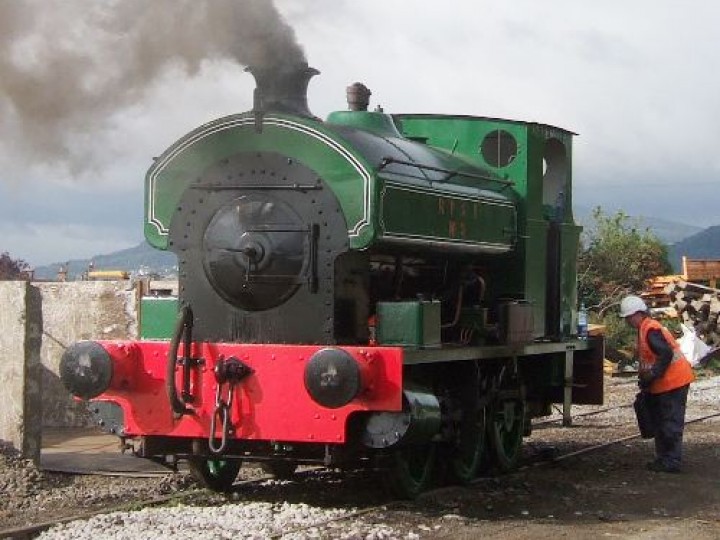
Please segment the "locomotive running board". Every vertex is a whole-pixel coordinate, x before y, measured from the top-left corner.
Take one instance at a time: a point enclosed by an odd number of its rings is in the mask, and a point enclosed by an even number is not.
[[[549,389],[546,397],[553,403],[563,403],[563,421],[565,425],[571,425],[570,408],[571,404],[603,404],[604,390],[603,371],[604,349],[604,338],[591,337],[586,340],[571,340],[563,342],[554,342],[532,343],[521,345],[505,345],[474,347],[446,347],[431,349],[404,349],[403,361],[404,365],[414,365],[439,362],[476,361],[513,358],[517,359],[550,354],[563,355],[564,372],[563,381]]]
[[[446,362],[476,360],[484,360],[502,358],[530,356],[553,353],[564,353],[570,351],[582,351],[594,348],[594,340],[574,340],[563,342],[535,343],[516,345],[502,345],[467,347],[452,347],[446,346],[439,348],[415,349],[405,348],[403,364],[409,365],[440,362]]]

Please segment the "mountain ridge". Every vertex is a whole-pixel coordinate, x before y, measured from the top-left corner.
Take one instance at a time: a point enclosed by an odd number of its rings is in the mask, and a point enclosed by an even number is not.
[[[668,245],[672,245],[701,232],[705,229],[701,227],[650,216],[628,216],[630,220],[636,220],[639,225],[649,229],[662,241]],[[589,227],[593,221],[593,216],[594,208],[577,205],[572,210],[577,223],[585,227]],[[614,212],[609,212],[602,209],[606,215],[614,215]]]
[[[91,262],[94,270],[114,270],[127,271],[135,274],[144,275],[173,276],[177,274],[177,259],[174,253],[153,248],[146,241],[142,241],[138,245],[106,254],[101,254],[85,259],[73,259],[63,262],[54,263],[37,267],[34,273],[36,279],[43,280],[50,280],[55,279],[61,267],[67,266],[68,279],[77,279],[87,271]]]
[[[720,225],[716,225],[707,228],[670,246],[669,247],[669,259],[674,269],[678,272],[682,272],[682,259],[683,255],[693,259],[720,259]]]

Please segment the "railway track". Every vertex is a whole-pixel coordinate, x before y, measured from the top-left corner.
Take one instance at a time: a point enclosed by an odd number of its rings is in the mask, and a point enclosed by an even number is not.
[[[534,466],[559,462],[569,458],[595,451],[606,448],[613,445],[618,444],[635,439],[640,438],[640,433],[634,433],[634,434],[615,439],[604,443],[591,446],[534,463],[531,466]],[[720,417],[720,412],[710,414],[694,418],[685,422],[685,426],[711,419],[713,418]],[[530,466],[519,467],[519,470],[523,470]]]
[[[573,414],[572,419],[583,418],[593,416],[607,412],[624,409],[632,407],[632,404],[626,404],[599,409],[583,413]],[[563,417],[561,415],[560,417],[548,419],[532,423],[533,429],[559,423],[563,421]]]
[[[520,467],[515,471],[504,476],[515,474],[532,468],[560,462],[573,457],[601,450],[613,445],[640,438],[639,432],[612,440],[605,443],[594,445],[575,451],[541,460]],[[330,524],[353,519],[366,515],[390,509],[397,505],[406,504],[406,501],[392,501],[385,504],[369,507],[341,516],[310,525],[290,530],[270,537],[274,540],[278,540],[288,534],[299,533]],[[423,493],[419,498],[435,496],[439,493],[448,493],[463,487],[459,486],[444,486]],[[685,422],[685,426],[719,417],[720,412],[691,419]],[[603,411],[592,411],[593,414],[627,407],[619,406],[608,408]],[[469,485],[477,484],[488,480],[488,477],[480,477]]]
[[[407,501],[392,501],[384,504],[365,508],[348,514],[290,530],[270,537],[273,540],[278,540],[289,534],[301,533],[330,524],[353,519],[376,512],[385,511],[402,504],[407,504]],[[504,476],[515,474],[532,468],[557,463],[581,455],[601,450],[611,446],[641,437],[638,432],[630,435],[614,439],[605,443],[594,445],[575,451],[538,461],[519,467],[516,471],[508,473]],[[419,498],[435,496],[439,493],[449,493],[463,487],[459,486],[443,486],[423,493]],[[685,426],[720,417],[720,411],[691,419],[685,422]],[[488,480],[488,477],[480,477],[469,485],[477,484]],[[613,410],[626,407],[611,407],[606,410]],[[593,411],[592,414],[598,414],[604,411]]]
[[[51,528],[56,525],[78,520],[85,520],[97,515],[108,513],[138,510],[143,508],[154,507],[172,503],[181,503],[193,497],[202,495],[208,492],[202,487],[181,492],[139,501],[135,501],[107,508],[84,512],[31,525],[0,530],[0,539],[8,538],[20,540],[33,538],[42,532]],[[247,485],[259,484],[265,481],[273,479],[269,474],[262,477],[236,482],[236,486],[241,487]]]
[[[89,512],[82,512],[58,519],[22,527],[0,530],[0,538],[26,539],[33,538],[56,525],[78,520],[86,520],[97,515],[118,512],[137,510],[144,508],[182,503],[196,497],[207,495],[207,491],[200,489],[195,489],[179,493],[130,503],[110,508],[106,508]],[[321,528],[333,523],[348,521],[366,515],[388,510],[408,502],[399,500],[365,507],[342,515],[292,529],[270,536],[270,538],[278,539],[288,534],[297,534],[315,528]],[[640,437],[639,433],[634,432],[628,435],[563,454],[538,460],[521,466],[516,472],[521,472],[529,469],[553,464],[581,455],[599,451],[614,445],[623,443]],[[261,484],[273,478],[270,474],[257,478],[235,482],[236,492],[241,493],[245,488]],[[462,487],[456,486],[446,486],[425,492],[420,498],[436,496],[440,493],[449,493]],[[720,417],[720,411],[691,419],[685,422],[689,425]],[[626,408],[626,406],[617,406],[588,412],[578,416],[590,416],[619,409]],[[302,477],[309,477],[318,470],[309,470],[298,473],[302,482]],[[477,484],[489,479],[481,476],[470,484]]]
[[[57,525],[73,521],[87,519],[99,514],[135,510],[141,508],[157,506],[175,501],[179,502],[192,496],[200,494],[203,490],[195,489],[179,493],[150,499],[143,501],[138,501],[108,508],[80,513],[58,519],[25,526],[0,530],[0,538],[7,538],[19,540],[34,538],[36,535]]]
[[[625,404],[608,407],[571,415],[573,419],[584,418],[598,415],[604,413],[618,410],[629,409],[633,407],[633,403],[625,403]],[[559,423],[563,421],[563,415],[559,415],[555,417],[539,421],[533,423],[533,429],[539,428]],[[713,390],[717,390],[720,386],[716,385],[714,386],[710,386],[699,388],[694,388],[692,389],[695,394]]]

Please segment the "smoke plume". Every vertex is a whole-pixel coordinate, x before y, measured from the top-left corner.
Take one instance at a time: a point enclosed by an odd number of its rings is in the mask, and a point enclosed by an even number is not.
[[[293,32],[270,0],[2,0],[0,4],[0,135],[4,144],[10,143],[15,151],[40,163],[71,162],[78,159],[77,151],[70,148],[69,135],[85,136],[103,128],[108,116],[139,101],[151,86],[169,68],[181,68],[190,76],[197,73],[203,61],[218,59],[231,60],[243,65],[269,66],[305,61],[304,53],[297,43]]]

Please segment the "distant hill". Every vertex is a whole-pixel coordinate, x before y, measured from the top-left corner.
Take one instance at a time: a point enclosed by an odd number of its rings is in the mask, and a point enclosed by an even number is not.
[[[676,243],[690,236],[697,234],[703,230],[701,227],[694,226],[665,220],[657,218],[645,217],[641,217],[639,222],[643,225],[648,227],[657,237],[668,245]]]
[[[147,242],[143,242],[134,247],[102,255],[98,255],[88,259],[78,259],[50,264],[35,269],[35,279],[55,279],[61,266],[68,262],[68,273],[70,279],[76,279],[88,270],[88,266],[92,260],[95,270],[122,270],[137,274],[156,274],[160,276],[169,276],[177,274],[177,258],[173,253],[152,248]]]
[[[652,217],[644,216],[631,216],[631,219],[637,219],[639,225],[646,227],[656,235],[660,240],[669,245],[677,243],[686,238],[701,232],[704,228]],[[575,206],[573,211],[576,222],[585,227],[590,226],[593,222],[592,215],[593,209],[581,206]],[[604,212],[613,216],[615,212]]]
[[[670,246],[669,251],[670,262],[678,272],[682,270],[682,256],[684,255],[690,258],[699,259],[720,259],[720,225],[710,227],[701,231]]]
[[[646,227],[662,241],[668,245],[668,253],[670,262],[677,273],[682,272],[682,255],[696,259],[720,259],[720,225],[703,229],[699,227],[652,217],[643,216],[639,217],[630,216],[631,219],[637,219],[639,225]],[[574,210],[575,221],[587,228],[593,224],[592,214],[593,210],[587,207],[576,206]],[[605,212],[613,216],[614,213]]]

